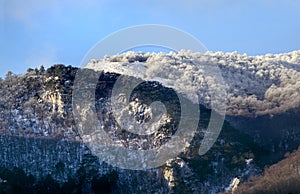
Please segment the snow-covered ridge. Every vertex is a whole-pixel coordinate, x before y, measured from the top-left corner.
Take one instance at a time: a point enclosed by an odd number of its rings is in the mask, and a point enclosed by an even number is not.
[[[300,106],[300,50],[282,54],[270,54],[259,56],[249,56],[245,54],[217,52],[209,52],[202,54],[183,50],[177,53],[171,52],[167,54],[163,53],[142,53],[128,52],[123,54],[112,56],[107,56],[99,60],[93,60],[86,66],[89,68],[122,74],[141,78],[148,81],[159,81],[164,85],[184,94],[193,101],[197,100],[197,96],[193,95],[193,91],[196,91],[200,103],[210,107],[212,102],[222,103],[227,105],[227,115],[242,115],[253,116],[269,114],[278,114]],[[221,82],[214,72],[218,66],[224,82]],[[225,89],[227,93],[224,101],[224,96],[220,95]]]

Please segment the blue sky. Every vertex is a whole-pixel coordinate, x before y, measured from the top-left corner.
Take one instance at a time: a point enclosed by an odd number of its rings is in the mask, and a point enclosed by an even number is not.
[[[300,49],[300,1],[286,0],[200,0],[171,0],[148,0],[104,0],[100,1],[92,0],[53,0],[49,1],[35,0],[0,0],[0,76],[4,76],[9,69],[17,74],[24,72],[30,67],[38,67],[42,64],[47,67],[56,63],[79,66],[82,59],[89,49],[99,41],[111,33],[126,27],[143,24],[160,24],[169,25],[185,31],[196,37],[211,51],[236,51],[253,55],[272,53],[281,53]]]

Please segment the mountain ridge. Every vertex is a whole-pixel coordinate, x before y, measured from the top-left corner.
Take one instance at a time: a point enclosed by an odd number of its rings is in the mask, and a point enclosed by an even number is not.
[[[228,114],[220,135],[213,147],[208,153],[202,156],[198,156],[198,150],[209,121],[211,110],[207,104],[200,101],[200,122],[193,139],[189,146],[177,157],[167,161],[166,165],[147,171],[136,171],[125,170],[113,167],[94,157],[88,148],[84,146],[73,117],[72,102],[72,95],[73,85],[78,69],[70,66],[54,65],[46,70],[42,67],[38,69],[29,69],[25,75],[15,75],[9,72],[4,80],[0,80],[0,129],[2,164],[1,169],[13,170],[15,166],[24,169],[27,174],[32,174],[39,179],[43,179],[49,172],[59,184],[69,183],[68,175],[72,176],[78,186],[74,190],[94,192],[91,180],[97,180],[102,177],[108,177],[111,172],[117,173],[119,178],[113,183],[117,191],[121,192],[120,188],[127,188],[123,193],[155,192],[160,193],[189,193],[222,192],[229,184],[231,179],[238,177],[243,181],[262,172],[265,165],[276,163],[284,157],[285,152],[290,152],[299,145],[300,141],[297,134],[300,130],[297,122],[291,122],[285,118],[297,118],[299,114],[293,107],[279,112],[264,112],[264,114]],[[161,131],[149,138],[147,145],[139,144],[144,140],[123,130],[111,116],[111,107],[109,99],[113,87],[121,72],[111,72],[106,69],[98,72],[99,78],[95,88],[95,107],[100,125],[104,126],[111,135],[123,145],[135,149],[146,149],[164,144],[175,133],[170,126],[176,126],[178,122],[178,101],[169,94],[178,92],[183,87],[173,88],[172,82],[167,86],[155,79],[145,80],[142,85],[135,90],[131,98],[133,114],[138,122],[142,122],[149,117],[149,101],[156,99],[161,100],[169,103],[168,114],[166,118],[170,118],[170,124],[161,127]],[[276,62],[273,66],[280,67],[280,71],[273,70],[284,77],[270,78],[269,88],[277,90],[283,88],[286,93],[276,102],[285,104],[287,100],[279,101],[290,94],[297,94],[298,79],[291,80],[298,75],[299,71],[296,66],[298,62],[300,51],[278,56],[273,55],[258,57],[251,62],[246,55],[247,69],[240,69],[244,63],[238,64],[244,56],[234,53],[228,54],[230,59],[238,58],[231,62],[228,69],[222,74],[237,79],[233,75],[237,72],[241,75],[251,69],[253,63],[265,59],[270,59],[269,64]],[[128,67],[144,66],[151,54],[126,54],[105,58],[107,68]],[[172,66],[183,66],[173,70],[177,73],[183,69],[197,70],[189,60],[194,56],[205,56],[189,52],[183,51],[180,54],[156,55],[165,58],[163,62]],[[263,100],[256,94],[256,101],[248,101],[252,94],[247,94],[243,84],[239,83],[237,99],[249,99],[243,107],[249,112],[249,106]],[[2,186],[12,184],[11,179],[5,179],[5,171],[0,171],[0,178],[9,182],[0,182],[0,191]],[[62,166],[60,158],[69,158],[62,162],[65,171],[58,174],[54,173],[57,166]],[[36,157],[39,162],[33,165],[23,160]],[[280,140],[272,142],[264,141],[273,138],[275,133]],[[84,69],[89,76],[96,72],[92,69]],[[216,59],[223,54],[209,53]],[[72,151],[67,147],[71,144],[77,148]],[[297,105],[297,97],[289,107]],[[123,75],[135,78],[139,76],[127,74]],[[82,179],[76,178],[78,173],[82,174]],[[146,183],[159,181],[152,186]],[[157,63],[155,57],[148,61]],[[276,122],[283,123],[284,127],[280,127]],[[13,144],[22,146],[24,151]],[[99,65],[97,61],[92,61],[95,65]],[[135,98],[144,100],[135,102]],[[160,70],[155,67],[152,72]],[[186,99],[192,100],[187,94]],[[228,89],[234,91],[234,86]],[[134,179],[136,184],[130,184]],[[36,153],[27,150],[36,150]],[[270,90],[265,88],[262,92]],[[89,168],[94,172],[90,174]],[[289,77],[289,72],[294,73]],[[266,72],[272,72],[271,68]],[[66,146],[63,150],[60,146]],[[230,73],[231,68],[235,69]]]

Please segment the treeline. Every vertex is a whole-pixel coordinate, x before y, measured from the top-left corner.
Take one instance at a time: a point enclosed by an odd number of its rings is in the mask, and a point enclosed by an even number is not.
[[[75,194],[80,193],[93,193],[98,194],[111,193],[115,193],[118,187],[117,183],[118,179],[118,174],[114,171],[102,176],[98,176],[97,174],[91,174],[87,172],[84,168],[80,168],[77,173],[77,176],[68,179],[68,181],[61,184],[58,181],[54,180],[50,174],[37,180],[33,175],[28,175],[21,169],[16,167],[11,170],[4,168],[0,168],[0,194],[39,194],[54,193],[58,194],[73,193]]]

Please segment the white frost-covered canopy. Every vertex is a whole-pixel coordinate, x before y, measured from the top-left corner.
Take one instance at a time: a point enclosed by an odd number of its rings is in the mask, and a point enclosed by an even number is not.
[[[212,103],[220,102],[227,105],[227,115],[245,115],[252,116],[268,114],[278,114],[300,106],[300,51],[296,51],[284,54],[269,54],[261,56],[249,56],[236,53],[210,52],[203,54],[183,50],[177,53],[171,52],[167,54],[163,53],[142,53],[128,52],[123,54],[112,56],[107,56],[100,60],[92,60],[87,67],[108,72],[113,72],[138,77],[145,80],[158,81],[164,85],[184,94],[192,101],[197,100],[194,90],[199,98],[199,102],[210,108]],[[220,96],[221,93],[226,90],[226,96]],[[222,79],[217,74],[218,69]]]

